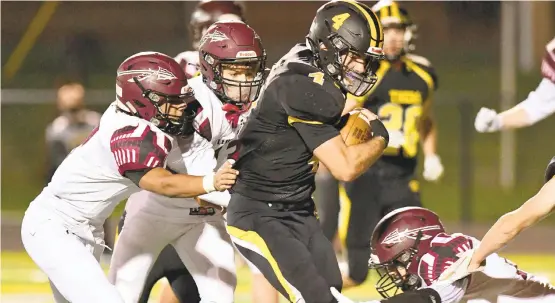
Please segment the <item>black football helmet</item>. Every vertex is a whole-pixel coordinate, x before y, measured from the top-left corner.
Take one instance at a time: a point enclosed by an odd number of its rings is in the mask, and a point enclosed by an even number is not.
[[[331,77],[342,90],[356,96],[361,96],[367,93],[376,82],[377,78],[375,72],[378,67],[380,60],[384,59],[383,50],[383,42],[384,38],[382,27],[378,18],[372,10],[362,3],[350,0],[335,0],[327,3],[318,9],[307,37],[307,43],[315,57],[315,62],[320,69]],[[346,69],[346,60],[349,54],[364,59],[365,67],[362,73]]]

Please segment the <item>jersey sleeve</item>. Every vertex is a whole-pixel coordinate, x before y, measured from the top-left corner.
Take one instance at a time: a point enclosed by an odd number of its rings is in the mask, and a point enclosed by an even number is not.
[[[541,68],[542,76],[547,80],[555,84],[555,38],[549,42],[546,46],[546,52],[544,56],[541,64]]]
[[[296,129],[305,143],[312,151],[325,142],[339,135],[339,130],[334,126],[339,120],[344,104],[344,100],[337,100],[338,97],[329,92],[324,86],[328,84],[319,85],[316,80],[303,75],[292,75],[282,77],[283,79],[278,83],[274,83],[274,88],[279,90],[278,95],[281,103],[287,115],[287,123]]]
[[[137,184],[141,177],[149,171],[154,168],[160,167],[165,168],[168,154],[172,147],[172,143],[169,137],[158,131],[153,130],[147,125],[140,124],[137,126],[127,126],[114,132],[110,141],[110,148],[117,165],[119,173],[123,176],[130,178],[133,182]]]
[[[429,251],[421,257],[418,269],[418,274],[426,285],[431,285],[436,282],[442,280],[451,279],[457,275],[456,279],[463,277],[466,272],[461,271],[466,269],[462,264],[467,261],[466,257],[471,253],[474,246],[472,239],[462,234],[457,233],[449,235],[450,234],[440,233],[431,242],[431,246]],[[461,269],[457,267],[462,266]]]
[[[545,184],[555,176],[555,157],[553,157],[549,163],[545,171]]]
[[[549,116],[555,112],[555,83],[547,79],[543,79],[535,90],[529,93],[528,97],[517,106],[523,109],[527,114],[529,119],[532,124],[544,119]]]

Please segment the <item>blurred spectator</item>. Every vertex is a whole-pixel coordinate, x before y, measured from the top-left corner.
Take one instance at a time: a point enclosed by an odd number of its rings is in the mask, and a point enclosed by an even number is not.
[[[53,122],[49,124],[46,130],[46,140],[48,148],[48,169],[47,182],[49,182],[57,168],[62,162],[72,149],[80,145],[93,129],[98,125],[100,118],[100,114],[85,108],[84,99],[85,91],[83,86],[78,83],[68,83],[60,87],[57,94],[57,106],[60,114]]]
[[[91,132],[99,123],[101,115],[94,111],[85,108],[84,100],[85,90],[82,84],[74,82],[63,84],[58,90],[57,95],[57,104],[59,115],[56,119],[47,126],[46,135],[48,166],[47,170],[46,183],[49,183],[55,171],[69,153],[86,139]],[[108,247],[113,247],[113,232],[108,220],[107,222],[104,227],[107,236],[105,240]]]

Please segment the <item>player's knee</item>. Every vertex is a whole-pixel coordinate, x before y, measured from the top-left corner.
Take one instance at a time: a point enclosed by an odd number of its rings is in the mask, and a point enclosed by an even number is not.
[[[349,260],[349,277],[356,285],[360,285],[361,284],[366,280],[368,273],[368,260],[364,260],[364,258],[360,257],[351,257],[350,253]]]

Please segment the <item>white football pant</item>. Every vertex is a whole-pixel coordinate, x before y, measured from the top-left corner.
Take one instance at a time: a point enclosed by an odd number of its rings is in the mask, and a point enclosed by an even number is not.
[[[234,251],[222,217],[217,215],[203,217],[202,221],[194,223],[170,222],[163,217],[141,212],[132,213],[128,212],[122,229],[117,240],[111,262],[109,277],[110,282],[114,283],[126,303],[136,303],[141,295],[147,276],[162,249],[169,244],[173,245],[184,264],[190,272],[196,283],[202,302],[232,303],[236,283],[236,273],[234,259]]]
[[[66,302],[77,303],[122,303],[123,301],[116,289],[108,280],[100,265],[99,260],[104,248],[102,224],[97,228],[87,224],[69,226],[50,210],[34,201],[29,207],[23,219],[21,231],[22,241],[26,251],[32,259],[48,277],[54,294],[54,300],[58,303]]]

